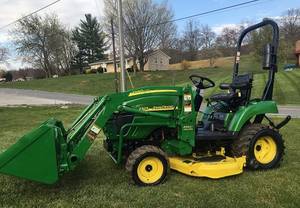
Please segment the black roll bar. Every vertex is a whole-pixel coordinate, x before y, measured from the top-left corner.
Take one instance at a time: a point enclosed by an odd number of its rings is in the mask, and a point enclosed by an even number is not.
[[[277,52],[279,40],[279,28],[277,24],[274,20],[266,18],[263,21],[257,24],[251,26],[242,31],[241,35],[239,37],[237,44],[235,59],[233,71],[233,78],[237,76],[238,75],[241,50],[242,43],[246,35],[250,32],[259,28],[269,25],[272,27],[272,37],[273,35],[270,51],[271,55],[270,59],[269,78],[266,84],[262,98],[262,100],[272,100],[273,93],[273,89],[275,74],[277,71]]]

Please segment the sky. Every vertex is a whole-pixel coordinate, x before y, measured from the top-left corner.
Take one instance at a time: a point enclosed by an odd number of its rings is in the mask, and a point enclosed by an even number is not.
[[[219,34],[223,27],[228,26],[233,26],[244,21],[257,22],[266,17],[275,18],[283,14],[283,12],[291,8],[300,8],[300,0],[260,0],[260,1],[244,6],[216,13],[194,18],[193,19],[201,24],[207,24],[212,27],[215,32]],[[56,13],[63,23],[70,27],[74,27],[87,12],[99,17],[103,16],[104,10],[104,5],[103,0],[61,0],[60,2],[40,12],[41,15],[48,13]],[[156,2],[166,2],[173,11],[175,19],[228,6],[244,2],[249,0],[153,0]],[[0,0],[0,28],[16,20],[22,16],[32,12],[54,1],[55,0]],[[13,29],[13,25],[0,31],[0,45],[8,47],[13,51],[13,48],[9,31]],[[8,69],[15,69],[24,65],[16,55],[11,55],[11,57],[6,64],[0,63],[0,66]],[[185,21],[179,21],[177,22],[179,34],[181,33],[185,25]]]
[[[233,25],[238,24],[244,21],[256,22],[266,17],[275,18],[281,15],[285,11],[291,8],[300,8],[300,0],[262,0],[257,2],[239,7],[195,18],[192,18],[202,24],[207,24],[211,26],[215,32],[219,33],[224,26],[229,26]],[[169,0],[168,3],[173,9],[176,18],[187,16],[228,6],[248,1],[246,0]],[[180,21],[176,23],[180,29],[184,28],[185,21]]]

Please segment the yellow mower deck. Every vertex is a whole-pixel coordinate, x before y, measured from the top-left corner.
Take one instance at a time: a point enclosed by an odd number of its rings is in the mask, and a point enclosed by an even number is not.
[[[238,158],[225,157],[225,158],[218,161],[198,161],[197,159],[190,157],[169,157],[170,164],[170,168],[177,171],[187,175],[198,177],[206,177],[214,179],[217,179],[229,176],[240,174],[243,172],[243,167],[245,166],[246,162],[246,158],[247,157],[243,156]]]

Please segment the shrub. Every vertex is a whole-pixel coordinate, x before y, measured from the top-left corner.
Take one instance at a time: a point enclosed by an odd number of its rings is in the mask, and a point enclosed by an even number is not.
[[[41,71],[34,73],[33,76],[34,79],[45,79],[46,77],[46,76],[45,72]]]
[[[97,73],[102,73],[106,72],[106,68],[98,67],[97,69]]]
[[[134,72],[134,68],[132,67],[130,67],[126,69],[128,72]]]
[[[84,70],[84,74],[97,74],[106,72],[106,68],[98,67],[99,68],[88,69]]]
[[[86,69],[84,72],[84,74],[96,74],[97,73],[97,69]]]
[[[13,80],[13,76],[11,72],[7,71],[9,72],[6,72],[4,76],[5,76],[6,82],[11,82]]]
[[[5,78],[5,74],[6,72],[5,71],[0,69],[0,78]]]
[[[191,65],[189,61],[185,60],[184,59],[181,63],[181,69],[186,70],[190,67],[191,67]]]

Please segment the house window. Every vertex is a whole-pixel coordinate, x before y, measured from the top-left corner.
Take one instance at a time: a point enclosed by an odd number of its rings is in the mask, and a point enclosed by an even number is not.
[[[163,64],[163,60],[161,58],[160,63]]]
[[[158,62],[156,57],[155,59],[155,63],[157,63]]]

